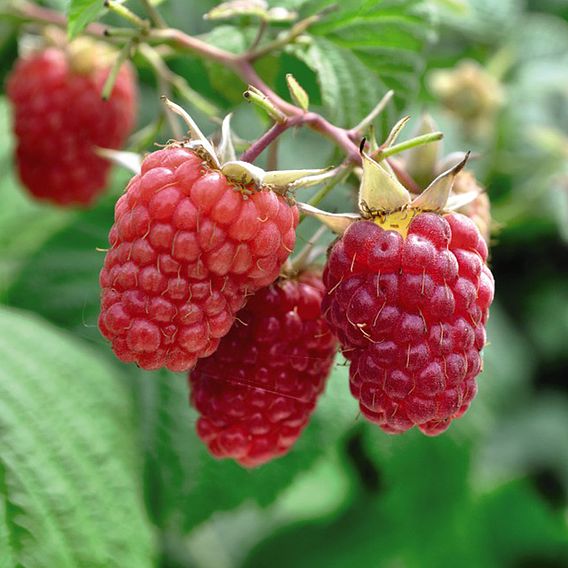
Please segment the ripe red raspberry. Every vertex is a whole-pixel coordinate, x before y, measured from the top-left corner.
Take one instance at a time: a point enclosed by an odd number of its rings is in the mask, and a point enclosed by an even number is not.
[[[286,453],[299,437],[315,407],[316,400],[323,390],[334,358],[336,342],[321,314],[321,302],[324,290],[320,276],[313,273],[305,273],[296,280],[281,279],[272,285],[257,292],[244,309],[239,312],[237,322],[212,356],[201,360],[190,373],[191,402],[201,415],[197,422],[197,432],[215,458],[233,458],[244,467],[255,467]]]
[[[462,214],[416,213],[405,232],[405,226],[414,210],[396,212],[397,218],[384,222],[386,227],[398,226],[398,230],[384,230],[377,222],[359,221],[350,226],[332,248],[324,275],[327,292],[322,308],[332,330],[337,334],[345,357],[351,361],[350,384],[352,393],[359,401],[362,414],[389,433],[401,433],[416,425],[424,434],[435,435],[447,429],[452,420],[464,414],[476,393],[476,377],[481,370],[480,352],[486,342],[485,325],[494,291],[493,277],[486,265],[487,245],[473,222]]]
[[[168,368],[174,371],[186,371],[196,363],[197,358],[210,356],[233,324],[236,312],[244,305],[246,296],[271,283],[278,277],[281,266],[294,248],[298,211],[282,197],[269,190],[251,190],[234,184],[191,149],[171,146],[148,155],[142,164],[141,173],[134,176],[115,206],[115,222],[109,234],[111,248],[106,256],[100,276],[102,296],[99,326],[103,335],[112,341],[113,350],[121,361],[134,362],[144,369]]]
[[[51,47],[19,59],[8,80],[7,92],[14,109],[14,131],[17,139],[16,160],[21,181],[35,197],[61,205],[89,205],[106,186],[110,162],[94,154],[93,147],[118,148],[123,145],[134,124],[137,94],[133,68],[128,64],[123,65],[119,73],[110,98],[105,101],[101,98],[101,91],[112,63],[106,52],[94,44],[90,52],[72,53],[65,49]]]

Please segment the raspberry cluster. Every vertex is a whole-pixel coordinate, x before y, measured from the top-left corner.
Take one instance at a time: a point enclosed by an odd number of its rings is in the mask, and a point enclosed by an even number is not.
[[[194,366],[198,358],[210,356],[233,324],[236,312],[243,307],[246,297],[275,280],[295,244],[295,229],[298,222],[298,210],[275,192],[241,187],[231,182],[219,171],[211,168],[199,154],[188,148],[171,146],[148,155],[142,164],[141,173],[132,178],[115,207],[115,222],[109,234],[111,248],[106,256],[100,276],[102,295],[99,327],[104,336],[109,339],[118,358],[126,362],[135,362],[144,369],[168,368],[173,371],[185,371]]]
[[[245,467],[254,467],[286,453],[299,437],[315,407],[316,400],[323,390],[335,355],[336,341],[321,315],[321,305],[324,289],[320,275],[308,271],[295,279],[282,279],[256,293],[239,313],[235,324],[213,355],[200,361],[190,373],[191,401],[200,414],[196,432],[216,458],[232,458]]]
[[[452,420],[463,415],[477,391],[476,377],[481,371],[480,352],[486,342],[485,325],[494,291],[493,277],[486,265],[487,245],[472,221],[461,214],[418,213],[411,220],[406,236],[397,230],[386,230],[374,221],[360,221],[353,224],[332,248],[323,277],[328,291],[322,308],[332,330],[337,334],[345,357],[350,360],[350,387],[365,417],[389,433],[401,433],[416,425],[425,434],[436,435],[447,429]]]
[[[89,205],[106,185],[110,162],[96,155],[93,147],[118,148],[123,145],[134,124],[137,98],[134,72],[130,64],[124,64],[119,72],[110,98],[106,101],[101,98],[101,92],[111,65],[97,65],[88,70],[77,71],[72,66],[68,55],[64,49],[51,47],[19,59],[8,80],[7,93],[14,109],[14,129],[17,141],[16,158],[19,175],[23,184],[33,196],[60,205]]]

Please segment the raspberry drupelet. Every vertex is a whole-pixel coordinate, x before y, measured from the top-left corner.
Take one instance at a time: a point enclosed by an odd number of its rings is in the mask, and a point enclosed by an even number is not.
[[[14,129],[16,140],[16,162],[21,181],[34,197],[62,206],[86,206],[91,204],[105,188],[111,164],[94,152],[96,147],[117,149],[122,146],[134,125],[137,105],[137,91],[134,71],[129,63],[124,63],[118,74],[109,100],[102,100],[101,92],[113,61],[108,55],[108,49],[92,42],[78,53],[66,48],[50,47],[20,58],[8,79],[7,93],[14,109]]]
[[[239,313],[236,323],[212,356],[201,360],[190,373],[191,402],[200,414],[196,431],[214,457],[234,459],[244,467],[255,467],[284,454],[289,451],[307,424],[314,409],[318,396],[322,393],[334,359],[336,342],[321,314],[321,301],[325,290],[320,275],[313,272],[306,272],[291,280],[283,278],[256,293]]]
[[[149,154],[142,163],[141,172],[132,178],[115,207],[115,222],[109,234],[110,246],[100,276],[102,293],[99,326],[103,335],[111,341],[114,352],[123,362],[133,362],[148,370],[166,367],[173,371],[186,371],[195,365],[198,358],[210,356],[234,323],[235,315],[244,305],[246,297],[275,280],[283,263],[294,248],[298,210],[283,197],[267,189],[247,189],[231,181],[197,151],[176,144]]]
[[[416,425],[424,434],[433,435],[441,433],[467,410],[477,391],[476,378],[482,367],[480,352],[486,342],[485,327],[494,290],[493,277],[486,265],[487,246],[474,223],[464,215],[453,213],[444,215],[408,211],[411,222],[399,215],[401,222],[387,224],[387,229],[373,221],[359,221],[351,225],[331,250],[324,277],[328,292],[323,303],[324,314],[340,341],[344,355],[350,362],[350,387],[365,417],[389,433],[401,433]]]

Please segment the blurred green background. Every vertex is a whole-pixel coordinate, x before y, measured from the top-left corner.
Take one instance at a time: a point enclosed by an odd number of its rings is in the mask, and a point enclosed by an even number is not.
[[[30,201],[13,174],[9,109],[0,90],[0,501],[0,567],[157,566],[172,568],[343,567],[429,568],[464,567],[568,567],[568,3],[564,0],[353,0],[314,27],[310,41],[263,58],[257,65],[260,74],[286,99],[285,73],[292,72],[309,93],[313,107],[341,126],[355,125],[390,87],[397,91],[396,101],[377,123],[382,133],[404,112],[416,117],[427,109],[445,133],[444,152],[471,149],[479,154],[472,166],[491,197],[495,228],[491,257],[497,292],[490,319],[484,371],[479,380],[479,394],[469,413],[440,438],[428,439],[415,431],[393,438],[361,419],[349,394],[347,368],[339,359],[310,426],[290,455],[254,471],[211,459],[197,439],[184,376],[165,372],[149,373],[118,363],[97,331],[98,272],[116,198],[123,190],[127,174],[116,170],[112,185],[96,207],[87,211],[60,210]],[[253,139],[269,125],[264,117],[241,101],[244,85],[228,71],[188,54],[169,57],[167,63],[222,114],[235,111],[234,128],[243,139]],[[201,18],[216,2],[167,0],[158,6],[168,22],[226,49],[242,52],[255,34],[255,19],[209,22]],[[435,86],[435,70],[452,70],[463,60],[477,60],[480,74],[460,91],[458,108],[471,108],[490,75],[500,86],[502,97],[480,121],[450,108]],[[310,131],[287,132],[278,148],[280,167],[321,167],[342,159],[331,144]],[[141,83],[140,128],[153,122],[160,111],[155,79],[143,59],[136,59]],[[4,16],[0,22],[0,79],[4,79],[17,55],[18,21]],[[353,184],[337,186],[322,207],[343,212],[353,207]],[[307,16],[331,1],[286,0],[269,3],[294,8]],[[202,100],[180,100],[210,133],[217,124],[204,114]],[[316,226],[309,220],[301,227],[300,245]],[[66,2],[53,0],[43,4],[62,11]],[[155,141],[164,142],[171,135],[162,128]]]

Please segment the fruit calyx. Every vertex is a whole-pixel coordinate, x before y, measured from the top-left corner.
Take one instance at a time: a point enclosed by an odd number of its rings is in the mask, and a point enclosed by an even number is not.
[[[354,222],[362,219],[371,220],[386,229],[394,229],[405,237],[412,218],[418,213],[427,212],[443,213],[455,210],[474,200],[479,195],[477,191],[451,196],[451,190],[456,176],[464,167],[471,153],[466,153],[459,162],[436,177],[423,192],[416,196],[412,195],[397,178],[387,161],[373,159],[363,148],[364,142],[361,146],[362,176],[358,196],[359,213],[332,214],[303,203],[298,203],[298,207],[305,213],[314,216],[335,232],[341,234]]]
[[[171,144],[192,149],[213,169],[220,171],[223,175],[233,183],[246,191],[268,189],[285,196],[289,197],[292,192],[299,188],[308,186],[320,181],[330,169],[320,169],[287,170],[266,171],[259,167],[250,163],[236,159],[236,153],[233,145],[230,124],[231,114],[227,115],[223,121],[220,141],[215,147],[202,132],[192,118],[183,108],[164,97],[161,97],[168,109],[182,118],[188,127],[189,137],[181,142],[177,141]]]

